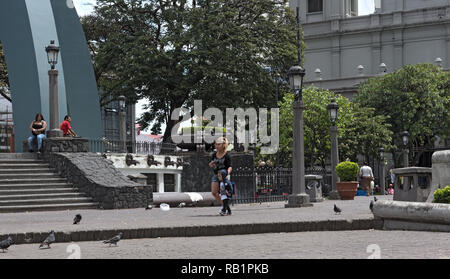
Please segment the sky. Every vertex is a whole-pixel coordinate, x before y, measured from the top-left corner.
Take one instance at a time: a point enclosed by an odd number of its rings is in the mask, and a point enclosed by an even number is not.
[[[72,7],[72,3],[69,2],[73,1],[73,7],[76,9],[79,16],[84,16],[89,14],[93,12],[94,7],[96,3],[96,0],[71,0],[67,0],[69,7]],[[359,0],[359,15],[365,15],[373,13],[374,9],[374,0]],[[136,108],[136,119],[140,117],[144,110],[143,111],[142,106],[147,102],[144,100],[142,100],[137,103]]]

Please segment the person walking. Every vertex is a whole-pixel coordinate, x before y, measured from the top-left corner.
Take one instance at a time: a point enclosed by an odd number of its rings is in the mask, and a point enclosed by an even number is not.
[[[43,138],[44,140],[46,138],[45,133],[46,127],[47,129],[47,124],[43,117],[42,113],[37,113],[35,117],[35,120],[31,122],[30,127],[31,132],[32,134],[28,139],[29,152],[33,152],[33,143],[36,139],[37,141],[38,148],[37,152],[42,152],[42,146]]]
[[[209,167],[213,169],[214,175],[211,180],[211,192],[212,194],[220,204],[223,204],[221,198],[219,194],[219,183],[218,172],[224,169],[227,173],[226,177],[223,179],[230,180],[230,175],[232,171],[232,164],[231,157],[227,151],[228,145],[228,141],[225,137],[221,137],[216,140],[215,145],[217,151],[212,154],[210,162]]]
[[[228,172],[223,169],[218,172],[218,177],[220,185],[219,188],[220,195],[223,205],[220,215],[223,216],[232,214],[231,212],[230,203],[232,195],[232,191],[233,186],[232,186],[230,181],[225,179],[228,174]]]
[[[369,195],[370,197],[371,188],[370,186],[372,181],[374,181],[374,176],[371,168],[366,161],[360,169],[360,171],[359,175],[361,178],[361,188],[366,191],[368,197]]]

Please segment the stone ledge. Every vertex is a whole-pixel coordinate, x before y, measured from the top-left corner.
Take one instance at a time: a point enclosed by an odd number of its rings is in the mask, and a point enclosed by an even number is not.
[[[445,228],[450,228],[450,204],[424,203],[392,201],[377,201],[374,205],[373,210],[375,218],[381,218],[383,221],[385,229],[406,230],[449,231]]]
[[[213,225],[193,226],[140,228],[130,229],[113,229],[63,232],[59,231],[55,232],[56,242],[59,243],[89,241],[99,241],[111,238],[121,232],[123,232],[123,239],[136,239],[166,237],[189,237],[212,236],[238,235],[255,234],[280,233],[305,232],[326,231],[340,231],[382,229],[382,221],[375,219],[360,219],[357,223],[359,224],[357,228],[349,226],[347,220],[330,220],[289,222],[277,223],[261,223]],[[49,232],[30,232],[26,233],[17,233],[0,235],[0,239],[6,239],[9,235],[13,238],[14,244],[18,245],[23,244],[34,244],[41,243],[47,236]]]

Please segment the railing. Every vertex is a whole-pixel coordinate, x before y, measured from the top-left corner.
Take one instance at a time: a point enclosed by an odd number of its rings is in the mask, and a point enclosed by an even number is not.
[[[248,167],[242,168],[233,169],[231,180],[236,183],[236,195],[233,201],[235,203],[255,203],[281,201],[285,201],[290,194],[292,194],[292,169],[288,168],[264,167]],[[306,174],[322,175],[323,179],[323,187],[322,191],[328,193],[331,183],[331,173],[328,173],[326,169],[319,167],[305,169]]]
[[[127,141],[125,147],[127,153],[146,155],[171,154],[176,152],[177,149],[176,144],[160,142],[135,142]],[[95,140],[89,139],[89,148],[90,152],[94,152],[105,153],[109,152],[112,153],[125,153],[124,148],[124,142],[120,141],[116,141],[105,139]]]

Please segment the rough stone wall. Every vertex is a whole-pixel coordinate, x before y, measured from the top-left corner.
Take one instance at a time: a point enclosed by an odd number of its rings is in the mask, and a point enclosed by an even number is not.
[[[211,192],[211,179],[214,174],[211,168],[208,166],[212,153],[196,152],[190,153],[183,153],[183,159],[186,164],[183,168],[181,186],[181,192]],[[253,167],[253,154],[236,153],[230,152],[233,169],[240,167]],[[233,181],[233,174],[231,174],[232,179]]]
[[[99,202],[101,208],[106,209],[111,209],[134,208],[145,207],[153,202],[153,198],[152,187],[140,185],[132,181],[125,176],[113,166],[112,162],[94,153],[51,153],[45,155],[45,160],[49,162],[50,166],[55,169],[72,184],[82,192],[93,198],[94,202]]]

